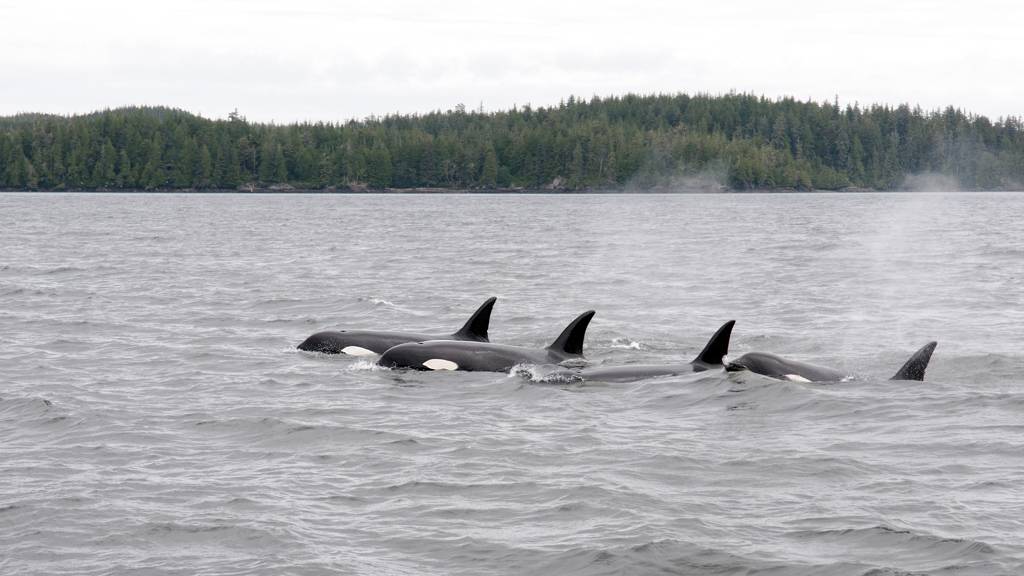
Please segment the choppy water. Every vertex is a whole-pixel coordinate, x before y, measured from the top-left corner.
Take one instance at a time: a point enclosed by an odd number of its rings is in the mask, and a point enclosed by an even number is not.
[[[0,574],[442,574],[991,575],[1024,573],[1024,194],[567,196],[283,196],[0,194]],[[840,385],[810,385],[712,373],[618,385],[550,386],[512,374],[380,372],[364,361],[297,352],[293,347],[311,332],[331,328],[454,329],[487,295],[499,296],[490,329],[493,342],[544,345],[579,311],[597,309],[586,351],[592,364],[689,361],[722,321],[737,319],[731,355],[761,349],[846,369],[863,377]],[[914,350],[932,338],[941,342],[924,383],[884,381]]]

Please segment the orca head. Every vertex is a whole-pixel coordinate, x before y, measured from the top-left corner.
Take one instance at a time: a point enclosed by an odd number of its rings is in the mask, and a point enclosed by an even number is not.
[[[781,359],[773,355],[765,353],[750,352],[728,362],[725,366],[726,372],[735,372],[748,371],[771,377],[778,377],[787,373],[783,365]]]
[[[452,360],[444,357],[442,352],[435,350],[436,346],[428,346],[421,342],[410,342],[391,347],[382,354],[377,363],[383,367],[395,369],[432,370],[458,370],[458,364]]]
[[[344,330],[340,331],[326,331],[316,333],[310,336],[297,346],[299,350],[332,354],[340,354],[347,345],[345,342]]]
[[[737,372],[746,371],[750,368],[743,362],[742,358],[726,363],[724,367],[726,372]]]
[[[340,331],[329,331],[317,333],[311,336],[297,346],[299,350],[329,354],[341,354],[351,356],[369,356],[376,355],[381,349],[380,343],[366,337],[365,333],[348,334],[344,329]]]

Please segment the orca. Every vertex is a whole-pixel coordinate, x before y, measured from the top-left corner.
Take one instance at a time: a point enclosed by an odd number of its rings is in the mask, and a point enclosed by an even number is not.
[[[335,354],[344,354],[356,356],[365,356],[382,353],[394,346],[408,342],[445,339],[479,342],[488,342],[488,330],[491,313],[496,297],[491,297],[482,304],[459,330],[452,334],[429,334],[402,332],[355,330],[326,331],[313,334],[297,346],[298,350]]]
[[[557,364],[566,360],[583,357],[582,347],[587,327],[595,312],[587,311],[573,320],[549,347],[537,349],[484,342],[438,340],[400,344],[389,349],[378,360],[378,365],[389,368],[403,368],[421,370],[447,370],[504,372],[519,364]]]
[[[849,375],[836,369],[809,364],[780,357],[774,354],[759,352],[749,352],[726,364],[726,371],[731,372],[748,371],[773,378],[798,382],[836,382],[848,379]],[[904,380],[923,381],[925,372],[937,343],[933,341],[920,348],[896,373],[890,380]]]
[[[729,341],[735,321],[731,320],[720,327],[709,340],[700,354],[692,362],[680,364],[656,365],[633,365],[587,368],[581,370],[556,372],[545,376],[545,380],[574,380],[609,382],[625,382],[663,376],[672,376],[723,368],[723,358],[728,352]]]

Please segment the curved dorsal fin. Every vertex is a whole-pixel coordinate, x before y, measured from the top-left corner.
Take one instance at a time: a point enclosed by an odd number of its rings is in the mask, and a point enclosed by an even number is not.
[[[547,349],[565,354],[582,356],[582,350],[585,334],[589,323],[596,311],[590,310],[582,314],[572,321],[563,331],[559,336]]]
[[[933,341],[927,344],[917,351],[900,369],[890,380],[906,380],[923,381],[925,372],[937,343]]]
[[[497,297],[491,297],[484,302],[458,331],[452,335],[459,339],[485,342],[489,342],[488,333],[489,323],[492,309]]]
[[[735,323],[735,320],[730,320],[721,326],[710,339],[700,354],[694,359],[693,363],[699,363],[713,365],[722,365],[724,356],[728,354],[729,343],[732,329]]]

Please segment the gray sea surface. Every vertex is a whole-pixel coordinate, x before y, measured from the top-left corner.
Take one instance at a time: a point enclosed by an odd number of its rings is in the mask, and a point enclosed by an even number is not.
[[[0,575],[28,574],[346,574],[371,575],[603,574],[786,575],[1024,575],[1024,194],[398,195],[193,195],[0,193]],[[490,331],[494,342],[543,347],[580,311],[596,309],[585,351],[591,366],[690,361],[722,322],[736,319],[730,357],[758,349],[847,370],[858,377],[835,385],[796,383],[717,371],[619,384],[547,383],[541,366],[505,373],[414,373],[376,369],[372,360],[299,352],[294,347],[313,331],[341,328],[453,331],[487,296],[498,296]],[[886,380],[921,344],[940,341],[924,383]]]

